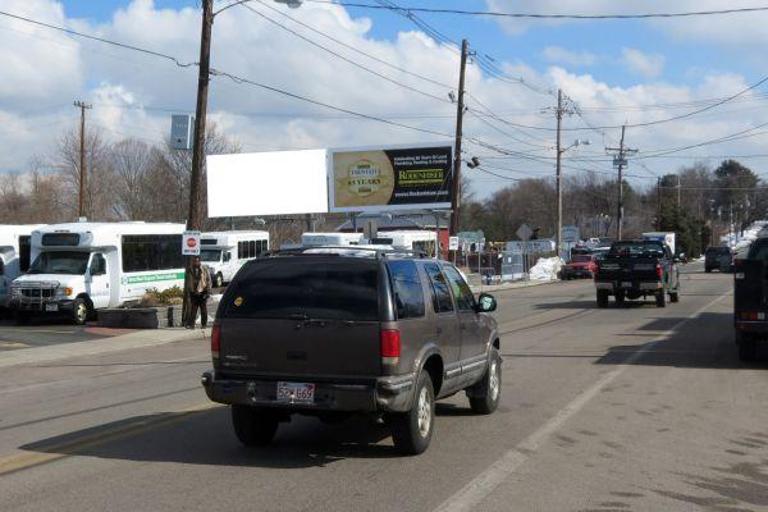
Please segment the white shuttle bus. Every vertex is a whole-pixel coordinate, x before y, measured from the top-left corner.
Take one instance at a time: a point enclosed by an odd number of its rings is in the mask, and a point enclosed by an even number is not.
[[[22,322],[32,315],[42,315],[48,313],[68,313],[76,324],[82,324],[98,309],[117,306],[139,300],[151,287],[161,291],[175,286],[184,287],[184,262],[181,252],[182,234],[185,228],[183,224],[133,222],[113,223],[84,223],[49,225],[33,231],[31,241],[31,264],[28,273],[14,280],[11,289],[10,307],[15,311],[18,320]]]
[[[262,255],[269,251],[269,233],[265,231],[226,231],[224,232],[206,232],[201,235],[201,261],[211,270],[212,280],[215,287],[220,287],[230,282],[238,271],[245,263]]]
[[[301,246],[305,248],[329,246],[336,247],[354,246],[364,244],[365,242],[363,233],[345,233],[337,232],[323,233],[307,232],[302,235]]]
[[[396,250],[414,251],[421,252],[430,257],[434,257],[437,245],[437,236],[435,232],[422,230],[400,230],[396,231],[389,231],[379,232],[376,238],[372,239],[369,243],[379,245],[387,245],[391,246]]]
[[[0,225],[0,307],[6,307],[8,304],[10,288],[12,281],[28,270],[31,262],[31,235],[32,231],[41,227],[41,225]]]

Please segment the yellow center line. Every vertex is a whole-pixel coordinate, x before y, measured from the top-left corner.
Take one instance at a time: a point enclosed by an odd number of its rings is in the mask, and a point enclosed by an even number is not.
[[[0,458],[0,476],[12,473],[55,461],[67,457],[75,455],[84,450],[135,435],[141,432],[178,423],[195,414],[221,407],[220,404],[209,402],[154,418],[146,418],[127,423],[111,429],[61,443],[38,447],[35,452],[28,451]]]

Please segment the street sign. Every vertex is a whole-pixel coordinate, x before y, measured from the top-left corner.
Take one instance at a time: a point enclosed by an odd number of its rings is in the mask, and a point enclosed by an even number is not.
[[[459,237],[455,236],[451,236],[449,239],[449,250],[452,251],[457,251],[459,248]]]
[[[182,245],[181,250],[183,256],[200,256],[200,243],[201,231],[184,231],[182,238]]]
[[[533,230],[526,224],[522,224],[515,233],[521,240],[526,241],[530,239],[533,234]]]
[[[577,243],[580,239],[580,231],[578,226],[563,226],[561,234],[561,241],[568,243]]]
[[[193,145],[193,139],[194,117],[191,115],[172,115],[171,136],[171,145],[172,149],[181,150],[191,150]]]

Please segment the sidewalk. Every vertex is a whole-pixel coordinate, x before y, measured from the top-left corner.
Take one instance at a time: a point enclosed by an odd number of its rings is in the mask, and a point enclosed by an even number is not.
[[[143,330],[108,338],[22,349],[0,353],[0,368],[26,364],[35,364],[76,357],[95,355],[132,349],[166,344],[178,341],[202,341],[208,339],[211,331],[202,329],[189,330],[181,328],[159,329]]]

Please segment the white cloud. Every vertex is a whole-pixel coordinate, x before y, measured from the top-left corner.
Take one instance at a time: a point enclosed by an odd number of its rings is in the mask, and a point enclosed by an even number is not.
[[[543,58],[549,62],[563,64],[578,67],[588,67],[594,65],[598,59],[595,54],[585,51],[572,51],[562,47],[556,46],[547,46],[542,52]]]
[[[657,54],[648,54],[636,49],[630,48],[622,48],[622,58],[624,66],[631,72],[647,78],[655,78],[662,74],[665,62],[664,56]]]
[[[95,106],[88,114],[89,126],[110,139],[131,136],[157,142],[168,135],[171,111],[194,111],[197,69],[180,68],[169,61],[74,38],[0,18],[0,23],[14,30],[0,30],[0,56],[8,65],[0,82],[0,140],[4,142],[0,168],[23,171],[33,155],[50,154],[63,130],[77,127],[78,114],[71,101],[82,98]],[[214,27],[213,67],[337,106],[392,119],[397,122],[446,134],[449,142],[454,129],[455,105],[443,100],[457,86],[458,57],[454,50],[437,44],[419,31],[404,31],[393,40],[373,39],[369,18],[353,18],[339,5],[307,3],[299,10],[283,11],[372,55],[447,85],[443,87],[411,77],[324,40],[300,27],[295,29],[382,73],[435,96],[438,100],[405,90],[328,55],[237,6],[219,16]],[[249,151],[294,148],[331,147],[435,141],[443,137],[360,119],[216,76],[210,86],[210,117]],[[640,75],[635,86],[619,87],[588,74],[571,73],[556,65],[540,74],[522,61],[496,63],[511,76],[522,76],[537,89],[561,87],[578,102],[593,125],[646,122],[673,116],[691,109],[663,106],[733,94],[744,87],[744,78],[737,74],[704,72],[695,77],[695,87],[644,81]],[[473,115],[485,105],[515,124],[554,128],[554,117],[541,109],[554,105],[554,97],[517,84],[492,78],[471,64],[467,76],[471,114],[466,117],[467,154],[491,157],[493,151],[473,143],[476,138],[523,153],[499,165],[524,172],[513,177],[552,176],[554,135],[551,131],[526,129],[495,122],[496,130]],[[162,52],[192,63],[198,58],[200,20],[197,8],[157,9],[151,0],[135,0],[102,25],[67,18],[62,6],[52,0],[4,0],[4,9]],[[628,143],[646,152],[700,141],[746,129],[760,121],[747,101],[719,108],[688,121],[628,130]],[[601,172],[613,172],[599,145],[619,136],[617,130],[606,130],[606,140],[594,132],[577,132],[592,141],[594,146],[570,151],[565,165],[574,165],[577,157],[601,158],[590,166]],[[762,140],[757,137],[695,152],[759,152]],[[480,197],[508,183],[473,171],[470,176]],[[548,6],[547,0],[537,10],[569,11],[578,1]],[[647,161],[657,171],[672,170],[670,162]],[[565,120],[566,129],[585,126],[575,115]],[[264,10],[283,23],[291,24],[277,14]],[[568,64],[561,54],[559,64]],[[633,164],[633,173],[643,173]]]

